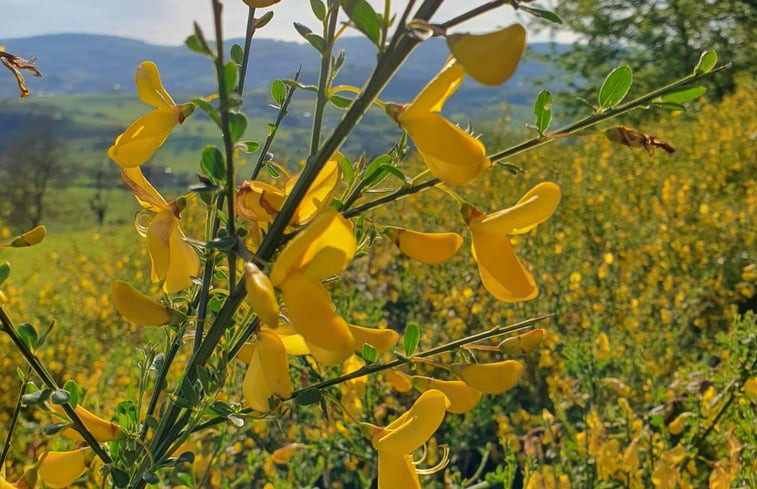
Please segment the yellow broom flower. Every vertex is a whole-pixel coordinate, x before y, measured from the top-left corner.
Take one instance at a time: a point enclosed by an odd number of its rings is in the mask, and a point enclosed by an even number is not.
[[[175,293],[192,285],[192,277],[196,275],[199,269],[199,258],[194,248],[185,241],[185,236],[179,225],[179,215],[184,205],[183,198],[168,203],[146,179],[139,168],[134,168],[122,168],[122,178],[127,187],[135,196],[140,205],[144,208],[157,213],[147,227],[145,233],[151,264],[151,278],[153,282],[164,281],[163,290],[167,293]]]
[[[292,386],[289,376],[287,356],[286,350],[278,335],[270,331],[262,330],[257,333],[258,341],[254,346],[243,383],[243,393],[246,405],[257,411],[264,412],[270,412],[269,398],[288,399],[292,394]]]
[[[481,84],[492,86],[497,86],[507,81],[514,73],[522,56],[526,42],[526,32],[523,26],[519,24],[514,24],[497,31],[480,35],[474,34],[449,34],[446,39],[449,49],[455,58],[464,68],[466,73]]]
[[[555,210],[560,200],[560,189],[555,183],[544,182],[535,186],[518,201],[515,206],[490,214],[483,214],[468,204],[464,204],[462,212],[472,234],[472,254],[477,263],[483,285],[497,299],[504,302],[518,302],[532,299],[537,296],[538,290],[532,277],[517,257],[507,236],[525,233],[547,219]]]
[[[439,113],[448,97],[458,89],[466,73],[463,66],[451,58],[435,78],[423,89],[412,103],[402,106],[387,103],[387,112],[401,127],[407,131],[424,161],[433,175],[446,183],[454,185],[462,185],[470,182],[491,166],[484,145],[476,138],[450,122]]]
[[[147,161],[165,141],[171,131],[177,124],[182,123],[194,110],[194,105],[190,103],[177,106],[162,84],[157,66],[152,61],[145,61],[138,66],[136,73],[136,83],[140,99],[146,104],[155,107],[155,110],[140,117],[115,139],[114,143],[108,150],[108,154],[111,159],[124,168],[136,167],[141,165]]]
[[[71,484],[85,473],[89,467],[94,457],[91,448],[87,447],[76,450],[55,452],[47,452],[43,455],[38,467],[38,472],[39,478],[49,487],[53,489],[65,488]]]

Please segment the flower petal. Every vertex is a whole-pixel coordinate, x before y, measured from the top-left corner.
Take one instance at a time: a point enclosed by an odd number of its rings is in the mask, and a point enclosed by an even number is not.
[[[311,280],[304,275],[299,273],[290,276],[279,285],[283,299],[288,309],[288,315],[292,325],[304,338],[309,350],[319,362],[328,365],[338,364],[352,354],[355,342],[353,337],[344,319],[338,315],[329,295],[320,282]]]
[[[307,222],[311,219],[323,208],[330,203],[335,188],[339,181],[339,166],[336,160],[328,160],[311,184],[307,192],[298,206],[292,218],[291,224],[296,225],[301,225]],[[285,186],[285,192],[288,195],[294,187],[299,176],[290,179]]]
[[[469,223],[470,229],[480,233],[503,234],[522,234],[529,231],[546,220],[554,213],[561,199],[561,192],[559,186],[551,182],[542,182],[530,189],[513,207],[489,214],[480,219],[474,219]]]
[[[481,392],[469,386],[464,382],[459,380],[447,381],[421,376],[413,376],[412,383],[415,388],[422,392],[431,389],[436,389],[441,391],[446,395],[450,402],[447,411],[451,413],[460,414],[470,411],[476,406],[481,397]]]
[[[108,150],[108,156],[122,167],[134,167],[145,163],[165,141],[171,131],[179,122],[177,113],[167,110],[158,109],[141,116],[116,138],[115,142]]]
[[[145,61],[139,65],[136,71],[136,84],[140,100],[144,103],[159,109],[164,109],[171,110],[176,105],[172,98],[165,89],[162,84],[157,66],[151,61]]]
[[[44,455],[44,459],[40,462],[38,474],[40,479],[49,487],[55,489],[64,488],[68,486],[85,473],[95,455],[89,447],[85,447],[77,450],[53,452],[48,452]]]
[[[502,84],[512,76],[518,65],[526,44],[526,30],[519,24],[514,24],[497,31],[485,34],[452,34],[447,37],[447,43],[453,55],[471,77],[483,85],[496,86]]]
[[[477,390],[487,394],[499,394],[511,389],[516,385],[523,371],[523,366],[520,362],[513,360],[505,360],[505,361],[483,364],[474,364],[453,366],[453,369],[467,385]]]
[[[267,400],[273,396],[285,399],[292,396],[292,387],[289,373],[286,350],[277,334],[262,329],[258,334],[258,339],[243,381],[243,393],[245,401],[255,411],[267,412],[271,411]]]
[[[249,220],[271,223],[280,210],[286,198],[286,194],[279,189],[267,183],[256,181],[244,181],[237,192],[235,200],[235,207],[238,214],[243,217]]]
[[[425,392],[419,397],[410,409],[383,429],[378,431],[372,441],[373,447],[381,453],[392,453],[396,455],[402,455],[412,452],[424,444],[436,431],[444,418],[449,401],[441,391],[432,389]]]
[[[295,273],[304,273],[310,280],[320,280],[339,273],[344,270],[352,259],[356,250],[356,240],[350,226],[349,222],[345,219],[333,208],[327,208],[319,216],[285,246],[273,265],[270,276],[272,283],[277,286],[286,279],[288,275]]]
[[[378,489],[422,489],[410,455],[405,454],[401,455],[380,451],[378,455]]]
[[[405,108],[404,113],[399,116],[400,119],[405,118],[413,118],[418,116],[422,116],[430,112],[439,112],[448,98],[458,89],[462,82],[465,74],[463,66],[455,61],[454,58],[449,58],[437,76],[433,79],[425,86],[414,100]]]
[[[433,175],[446,183],[454,185],[461,185],[469,183],[492,165],[486,154],[485,146],[477,139],[459,128],[437,113],[427,113],[427,114],[408,118],[400,117],[400,124],[407,131],[424,161]]]
[[[516,255],[507,236],[503,235],[482,233],[471,228],[473,257],[477,263],[482,282],[486,289],[497,299],[504,302],[517,302],[533,299],[539,294],[534,279],[524,267]]]
[[[195,250],[190,244],[185,241],[185,236],[178,224],[178,220],[169,237],[169,264],[163,288],[166,293],[174,293],[189,287],[193,284],[192,277],[198,274],[199,266],[199,259]]]
[[[157,282],[165,279],[170,265],[170,238],[178,224],[178,222],[171,209],[167,208],[157,214],[149,224],[146,234],[147,245],[151,263],[151,281]]]
[[[168,204],[159,192],[146,179],[140,167],[121,168],[122,180],[126,186],[134,195],[138,202],[142,207],[156,212],[160,212],[168,208]]]
[[[366,328],[354,325],[348,325],[352,335],[355,340],[355,346],[359,351],[365,343],[374,347],[378,353],[384,353],[394,346],[399,341],[399,335],[396,331],[389,329]]]

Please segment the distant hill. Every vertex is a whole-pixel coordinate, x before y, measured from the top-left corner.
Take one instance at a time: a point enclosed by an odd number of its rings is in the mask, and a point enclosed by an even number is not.
[[[118,37],[82,34],[60,34],[25,38],[1,40],[11,52],[26,57],[35,56],[44,78],[29,78],[29,85],[34,96],[51,96],[85,94],[134,93],[134,70],[141,61],[149,59],[158,63],[164,83],[171,93],[203,95],[212,91],[214,75],[208,59],[181,46],[172,47],[152,45],[142,41]],[[252,59],[247,79],[249,88],[266,88],[274,78],[290,78],[301,64],[302,78],[306,83],[315,83],[319,64],[316,51],[309,45],[266,39],[254,39]],[[452,108],[488,107],[504,102],[515,105],[530,104],[538,89],[526,84],[523,80],[544,77],[548,66],[536,58],[548,50],[548,44],[532,44],[514,79],[502,87],[492,88],[481,87],[468,79],[450,103]],[[448,55],[445,43],[438,39],[432,39],[421,44],[385,91],[381,98],[408,102],[438,70]],[[338,42],[338,48],[346,51],[346,62],[337,82],[361,86],[366,79],[375,57],[375,48],[365,38],[347,37]],[[0,74],[0,97],[13,97],[17,94],[11,75],[3,70]]]

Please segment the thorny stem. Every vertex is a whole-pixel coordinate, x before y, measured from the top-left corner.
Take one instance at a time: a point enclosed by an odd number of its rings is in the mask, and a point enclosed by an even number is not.
[[[586,117],[543,136],[538,136],[524,142],[488,156],[493,163],[521,154],[539,146],[545,145],[559,139],[576,134],[576,133],[594,126],[606,120],[611,119],[647,105],[655,99],[681,86],[698,80],[731,67],[731,63],[715,68],[706,74],[690,75],[625,104],[620,105]],[[343,213],[346,218],[354,217],[366,211],[392,201],[420,192],[437,185],[442,182],[437,178],[433,178],[416,185],[404,186],[378,199],[373,200]]]
[[[9,336],[16,347],[24,357],[27,362],[49,390],[56,391],[60,390],[56,382],[47,370],[19,336],[16,331],[15,327],[3,308],[0,305],[0,323],[2,323],[2,328]],[[82,437],[104,463],[110,463],[111,459],[81,420],[75,410],[67,403],[60,405],[72,422],[72,427],[79,432]]]
[[[328,11],[328,24],[324,26],[324,38],[326,41],[326,45],[321,55],[321,63],[316,104],[313,117],[313,123],[311,133],[311,140],[309,152],[309,157],[316,153],[319,145],[322,128],[323,118],[331,84],[331,58],[335,40],[334,39],[339,11],[339,2],[336,0],[330,0]]]

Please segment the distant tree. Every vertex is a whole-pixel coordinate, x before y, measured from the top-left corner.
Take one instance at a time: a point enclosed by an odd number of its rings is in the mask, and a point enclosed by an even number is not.
[[[113,171],[107,171],[114,168],[110,161],[106,161],[102,164],[98,165],[92,172],[94,179],[94,187],[95,191],[93,195],[89,200],[89,205],[96,217],[99,226],[103,225],[110,201],[110,186],[108,180],[113,180]]]
[[[557,64],[572,76],[567,82],[566,93],[578,94],[590,100],[591,94],[585,83],[589,79],[598,84],[605,73],[622,63],[628,63],[634,70],[634,86],[640,94],[665,80],[671,80],[688,74],[696,63],[701,52],[707,49],[717,50],[721,62],[733,62],[734,68],[711,79],[709,96],[718,99],[733,90],[740,75],[753,76],[757,70],[753,57],[757,49],[757,11],[754,0],[559,0],[554,8],[563,19],[565,29],[579,35],[576,42],[568,51],[553,54]]]
[[[16,129],[14,136],[0,150],[0,215],[10,226],[21,227],[35,226],[41,223],[45,207],[45,196],[51,186],[63,186],[72,173],[71,168],[66,166],[64,160],[64,145],[58,134],[54,114],[34,113],[27,115]]]

